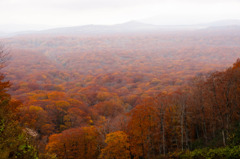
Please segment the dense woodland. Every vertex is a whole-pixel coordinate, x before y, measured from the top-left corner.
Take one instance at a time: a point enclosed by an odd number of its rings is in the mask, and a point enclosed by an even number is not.
[[[1,40],[5,47],[1,47],[1,60],[7,62],[1,65],[0,90],[1,103],[0,114],[0,153],[3,158],[78,159],[132,159],[177,158],[240,158],[240,62],[239,58],[240,52],[240,31],[233,34],[231,29],[223,32],[209,29],[195,31],[185,31],[132,34],[83,36],[30,35],[7,38]],[[3,55],[9,52],[8,60]]]

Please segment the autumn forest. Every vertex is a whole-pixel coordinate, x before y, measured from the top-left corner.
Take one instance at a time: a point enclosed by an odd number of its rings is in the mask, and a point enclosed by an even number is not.
[[[1,38],[0,57],[1,74],[0,79],[0,158],[41,159],[137,159],[185,158],[194,159],[212,158],[216,159],[223,158],[240,159],[240,31],[239,27],[224,27],[220,28],[208,28],[193,30],[159,31],[146,32],[86,34],[80,35],[38,33]]]

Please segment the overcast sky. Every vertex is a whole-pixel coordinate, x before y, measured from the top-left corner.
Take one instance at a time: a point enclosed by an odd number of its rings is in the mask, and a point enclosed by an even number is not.
[[[205,22],[215,21],[223,19],[240,19],[240,0],[0,0],[0,31],[4,29],[14,29],[18,28],[19,30],[30,29],[44,29],[50,27],[73,26],[91,24],[112,24],[121,23],[132,20],[142,20],[150,23],[168,25],[181,24],[193,24]]]

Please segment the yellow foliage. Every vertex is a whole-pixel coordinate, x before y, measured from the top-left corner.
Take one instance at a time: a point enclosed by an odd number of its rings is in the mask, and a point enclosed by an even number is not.
[[[103,149],[102,150],[100,156],[101,159],[129,159],[130,157],[129,145],[128,138],[127,134],[122,131],[119,131],[115,132],[108,134],[107,135],[105,142],[108,145]]]
[[[43,111],[43,108],[42,108],[38,106],[33,106],[33,105],[29,107],[29,110],[31,111],[40,112],[38,111]]]

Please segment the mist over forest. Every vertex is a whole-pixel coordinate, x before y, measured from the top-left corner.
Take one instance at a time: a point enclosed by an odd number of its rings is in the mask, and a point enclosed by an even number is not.
[[[236,159],[240,158],[240,126],[240,23],[237,6],[239,2],[235,0],[217,2],[197,1],[191,2],[187,0],[166,2],[151,0],[147,3],[141,0],[137,3],[132,1],[102,0],[58,2],[36,1],[24,0],[20,2],[3,0],[0,5],[0,71],[0,158],[5,159],[17,158],[22,159],[175,159]],[[16,12],[7,12],[7,7]],[[9,18],[3,17],[8,13]],[[203,7],[206,12],[202,12]]]

